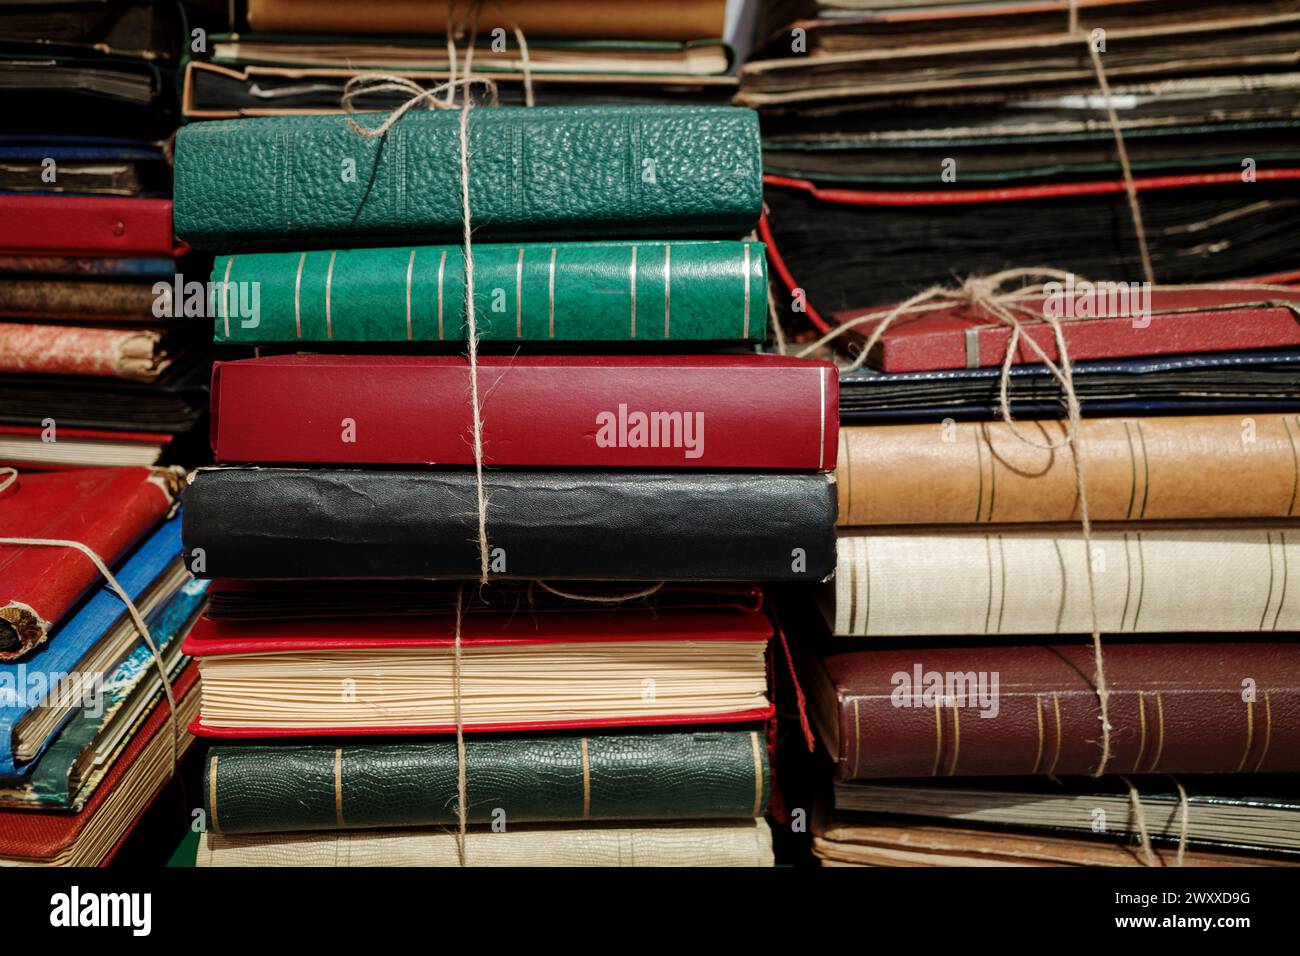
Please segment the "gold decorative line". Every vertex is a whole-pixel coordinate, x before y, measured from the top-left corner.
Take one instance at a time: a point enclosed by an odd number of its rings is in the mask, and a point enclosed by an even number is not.
[[[838,461],[845,463],[843,468],[846,493],[846,517],[849,523],[854,521],[853,500],[852,496],[853,488],[852,478],[853,470],[850,455],[849,429],[839,429],[839,456]]]
[[[941,759],[943,738],[942,727],[942,708],[939,706],[934,707],[935,719],[935,753],[931,771],[931,776],[936,776]]]
[[[947,776],[953,776],[956,770],[959,752],[960,740],[960,733],[959,710],[955,700],[952,705],[953,720],[954,724],[953,732],[954,738],[951,759],[947,772]]]
[[[413,268],[415,261],[417,250],[413,248],[410,254],[406,276],[405,298],[406,312],[406,332],[408,341],[413,340],[412,325],[412,315],[411,304]]]
[[[1253,747],[1254,731],[1253,708],[1253,700],[1246,700],[1246,741],[1244,750],[1235,772],[1241,772],[1244,767]]]
[[[1265,605],[1261,614],[1261,618],[1258,629],[1262,631],[1264,628],[1272,598],[1274,588],[1275,574],[1272,545],[1272,537],[1271,533],[1266,533],[1266,552],[1268,556],[1270,565],[1269,570],[1269,582],[1266,597]]]
[[[1300,492],[1300,449],[1297,449],[1296,441],[1287,418],[1283,416],[1282,421],[1291,448],[1293,461],[1293,482],[1289,505],[1286,512],[1286,516],[1293,516],[1298,494]],[[1300,428],[1300,416],[1296,416],[1297,428]]]
[[[754,802],[752,816],[757,817],[761,815],[764,784],[762,770],[762,754],[758,732],[751,731],[751,738],[754,767]]]
[[[1041,696],[1035,693],[1037,736],[1037,750],[1035,760],[1030,773],[1036,774],[1041,763],[1045,739],[1045,733],[1043,711]]]
[[[997,458],[993,448],[991,438],[989,440],[989,492],[988,509],[986,517],[986,521],[993,522],[996,497],[996,478]]]
[[[1006,604],[1005,597],[1007,576],[1004,543],[1004,538],[1001,534],[997,536],[999,559],[998,565],[999,577],[999,611],[997,629],[997,633],[1001,634],[1003,630],[1003,622]]]
[[[336,821],[338,828],[342,829],[346,827],[343,810],[342,762],[342,749],[336,747],[334,763],[334,786]]]
[[[1055,724],[1055,743],[1052,761],[1046,772],[1049,775],[1053,775],[1061,754],[1062,742],[1062,722],[1061,718],[1059,696],[1057,692],[1053,692],[1052,696]]]
[[[864,574],[864,619],[862,631],[863,636],[870,634],[870,614],[872,606],[871,597],[871,565],[869,553],[869,538],[856,538],[856,542],[860,543],[862,556],[862,562]]]
[[[750,247],[747,242],[743,247],[744,253],[743,271],[744,285],[744,312],[742,338],[749,339],[751,294],[750,287]]]
[[[1145,436],[1141,420],[1135,420],[1135,427],[1138,434],[1143,462],[1143,496],[1138,517],[1145,520],[1150,488],[1149,459],[1145,443]]]
[[[1162,756],[1164,741],[1164,731],[1163,704],[1161,694],[1157,691],[1155,694],[1157,709],[1157,743],[1152,762],[1148,768],[1148,772],[1154,772]]]
[[[982,437],[980,428],[972,429],[977,455],[977,474],[978,478],[977,491],[977,508],[973,522],[980,523],[983,505],[984,474],[983,469]]]
[[[991,615],[993,603],[993,584],[994,576],[992,552],[992,536],[985,534],[987,573],[987,592],[986,615],[984,627],[984,633],[988,633],[991,620]]]
[[[296,334],[298,338],[302,337],[300,304],[301,294],[301,281],[307,253],[301,253],[296,275],[294,294],[294,302],[295,324]]]
[[[588,738],[582,737],[580,743],[583,777],[583,813],[582,820],[590,819],[591,787]]]
[[[1289,567],[1286,548],[1285,532],[1279,531],[1279,551],[1281,556],[1282,570],[1282,587],[1279,599],[1279,603],[1275,613],[1272,628],[1276,632],[1281,614],[1287,598],[1288,589]]]
[[[1264,740],[1260,755],[1253,769],[1253,772],[1260,772],[1263,765],[1271,743],[1271,702],[1269,692],[1265,690],[1264,695],[1265,727]]]
[[[665,245],[664,284],[664,340],[670,339],[670,281],[671,259],[671,245]]]
[[[219,757],[213,754],[210,761],[209,778],[209,801],[211,813],[209,823],[211,830],[217,833],[221,833],[218,818],[218,799],[217,772]]]
[[[553,246],[551,250],[549,269],[548,288],[548,330],[550,339],[555,337],[555,297],[556,267],[558,247]]]
[[[332,338],[331,298],[332,282],[332,276],[336,259],[337,251],[332,251],[330,257],[327,270],[325,289],[325,309],[327,332],[327,338]]]
[[[437,323],[439,340],[444,340],[444,282],[447,253],[445,248],[441,253],[437,276]]]
[[[227,261],[227,265],[224,273],[222,289],[222,297],[224,320],[224,335],[228,338],[230,334],[229,317],[229,280],[235,256],[230,256]]]
[[[858,593],[858,562],[856,552],[849,563],[849,616],[848,629],[850,634],[858,634],[857,623]],[[857,551],[857,539],[849,539],[854,552]]]
[[[1136,633],[1139,629],[1139,621],[1145,594],[1145,557],[1143,545],[1143,536],[1142,532],[1136,532],[1135,539],[1139,562],[1138,590],[1132,630]]]
[[[860,762],[860,752],[861,748],[860,737],[860,700],[854,697],[855,741],[853,767],[853,775],[855,779],[858,775]]]
[[[1126,519],[1131,519],[1133,515],[1133,510],[1136,500],[1136,491],[1137,475],[1136,456],[1129,422],[1124,420],[1123,425],[1130,455],[1130,492],[1126,514]]]
[[[522,338],[522,281],[525,250],[521,245],[518,251],[516,266],[516,338]]]
[[[1119,630],[1124,631],[1126,624],[1128,611],[1130,606],[1132,591],[1132,561],[1130,547],[1130,541],[1128,533],[1124,533],[1123,538],[1125,550],[1126,585],[1125,602],[1122,610]],[[1091,561],[1091,554],[1087,557]]]
[[[1137,696],[1139,707],[1139,728],[1140,732],[1139,747],[1133,766],[1132,772],[1138,772],[1142,758],[1145,753],[1147,737],[1147,723],[1145,711],[1145,693],[1139,692]]]
[[[638,246],[632,246],[629,270],[630,296],[630,338],[635,340],[636,334],[637,292],[637,254]]]

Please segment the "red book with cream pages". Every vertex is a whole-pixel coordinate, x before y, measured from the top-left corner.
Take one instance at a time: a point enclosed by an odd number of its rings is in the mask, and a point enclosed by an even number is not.
[[[461,648],[462,723],[466,731],[493,732],[758,721],[770,717],[765,652],[773,627],[764,612],[751,610],[595,608],[569,612],[485,614],[464,617]],[[186,638],[182,650],[198,660],[202,679],[203,707],[191,730],[200,736],[239,737],[453,733],[454,616],[384,618],[356,615],[315,621],[199,621]]]
[[[175,470],[142,467],[75,470],[49,473],[21,473],[0,495],[0,537],[36,538],[81,542],[97,554],[109,567],[172,509],[182,478]],[[0,544],[0,660],[14,660],[46,640],[51,630],[89,589],[105,582],[91,559],[72,547]]]
[[[831,363],[768,355],[610,356],[511,356],[481,357],[478,361],[478,389],[482,418],[484,463],[493,466],[824,471],[835,468],[838,430],[838,378]],[[212,388],[212,445],[219,461],[234,463],[432,464],[473,465],[469,368],[463,356],[377,356],[289,355],[215,363]]]

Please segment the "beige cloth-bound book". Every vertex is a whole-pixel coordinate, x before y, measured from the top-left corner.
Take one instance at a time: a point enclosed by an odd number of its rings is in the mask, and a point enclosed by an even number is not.
[[[473,829],[466,835],[466,866],[480,867],[535,866],[570,867],[621,867],[694,866],[769,867],[774,864],[769,826],[762,818],[723,822],[628,826],[616,825],[573,827],[535,825],[499,831]],[[456,834],[452,829],[430,829],[291,833],[236,836],[206,833],[198,848],[197,867],[273,866],[405,866],[454,867],[459,865]]]
[[[917,531],[893,529],[839,537],[836,576],[823,593],[823,609],[836,634],[852,636],[1009,635],[1091,634],[1088,565],[1092,566],[1099,629],[1102,633],[1217,632],[1283,632],[1300,630],[1300,522],[1280,521],[1191,525],[1173,523],[1094,526],[1090,556],[1078,525],[946,527]]]

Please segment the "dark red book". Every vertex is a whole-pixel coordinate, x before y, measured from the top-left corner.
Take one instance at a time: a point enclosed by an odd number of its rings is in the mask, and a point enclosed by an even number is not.
[[[94,551],[109,567],[172,509],[182,479],[172,470],[137,467],[92,469],[36,474],[22,473],[0,495],[0,537],[35,538],[80,542]],[[84,554],[70,547],[0,544],[0,661],[18,658],[45,640],[67,611],[92,587],[104,582],[99,571]]]
[[[36,254],[122,256],[172,256],[176,246],[172,229],[172,201],[168,199],[15,194],[0,196],[0,250],[7,254]]]
[[[838,378],[832,364],[777,356],[499,356],[480,359],[478,375],[485,463],[493,466],[688,469],[829,470],[835,468],[838,424]],[[469,366],[462,356],[350,356],[294,355],[215,363],[212,391],[212,444],[219,461],[253,463],[412,464],[473,465]]]
[[[1263,349],[1300,346],[1300,291],[1242,288],[1226,290],[1156,288],[1143,291],[1138,283],[1115,286],[1101,282],[1098,287],[1063,284],[1057,296],[1021,300],[1017,305],[1032,314],[1016,313],[1030,336],[1054,362],[1058,359],[1055,336],[1044,315],[1059,317],[1071,361],[1079,360]],[[868,358],[873,366],[889,373],[1001,366],[1012,330],[981,310],[957,306],[901,315],[893,321]],[[1014,364],[1039,364],[1042,358],[1022,339],[1013,358]],[[838,313],[833,318],[842,325],[868,314],[887,315],[887,307]],[[854,327],[863,338],[870,335],[879,319]]]

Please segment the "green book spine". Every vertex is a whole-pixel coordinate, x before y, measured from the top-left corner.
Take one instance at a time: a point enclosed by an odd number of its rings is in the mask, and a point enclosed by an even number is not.
[[[749,818],[765,814],[769,793],[768,756],[761,731],[736,731],[467,739],[466,747],[468,821],[508,827],[515,823],[544,822]],[[455,742],[450,740],[349,746],[246,744],[214,745],[206,756],[202,787],[208,830],[228,834],[330,829],[447,825],[456,824],[457,760]]]
[[[670,243],[475,244],[475,323],[481,339],[498,341],[677,342],[685,341],[762,342],[766,332],[766,262],[764,245],[757,242],[687,241]],[[217,257],[212,274],[216,343],[461,341],[465,339],[464,255],[460,246],[423,246],[284,253],[256,253]]]
[[[469,114],[470,217],[478,239],[496,241],[547,237],[650,238],[745,234],[756,225],[762,202],[761,151],[757,113],[737,107],[608,107],[480,108]],[[382,137],[365,137],[354,130],[344,115],[274,117],[198,123],[183,127],[177,135],[174,176],[174,223],[177,234],[195,247],[217,251],[317,245],[383,245],[460,240],[462,221],[459,110],[421,110],[408,112]],[[357,122],[377,128],[384,115],[364,114]]]

